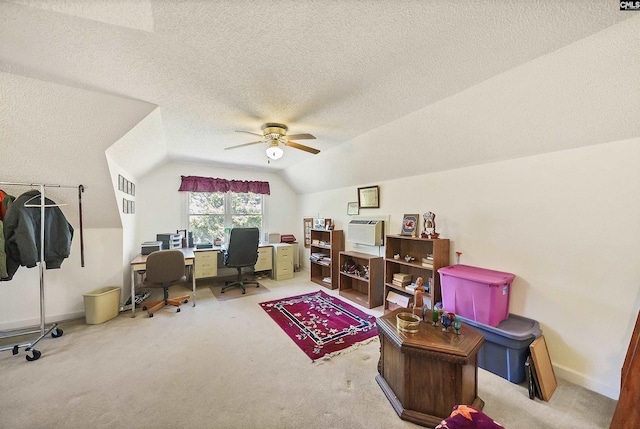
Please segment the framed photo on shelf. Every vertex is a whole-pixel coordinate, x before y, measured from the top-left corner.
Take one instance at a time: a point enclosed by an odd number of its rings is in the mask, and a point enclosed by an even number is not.
[[[362,187],[358,188],[358,208],[379,208],[379,186],[370,186],[368,187]]]
[[[317,219],[313,219],[313,229],[329,230],[329,229],[332,224],[331,219],[329,218],[315,218]]]
[[[359,213],[358,201],[354,202],[348,202],[347,213],[349,215],[358,215]]]
[[[402,223],[402,227],[401,236],[407,236],[416,237],[418,229],[419,219],[419,214],[404,214]]]

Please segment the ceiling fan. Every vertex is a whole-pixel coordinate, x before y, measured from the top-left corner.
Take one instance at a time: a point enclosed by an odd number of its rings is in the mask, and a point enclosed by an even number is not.
[[[225,148],[225,150],[229,150],[251,145],[263,143],[267,143],[270,145],[266,150],[267,158],[276,160],[282,157],[284,152],[280,146],[280,144],[305,151],[314,154],[320,153],[319,150],[292,141],[289,139],[316,139],[316,137],[310,134],[303,134],[287,135],[288,128],[286,125],[278,123],[266,123],[261,126],[262,135],[250,131],[236,130],[240,132],[261,136],[262,140],[242,144]]]

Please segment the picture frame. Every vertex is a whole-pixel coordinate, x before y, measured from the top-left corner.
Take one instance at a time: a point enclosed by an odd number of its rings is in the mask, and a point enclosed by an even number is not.
[[[375,185],[377,186],[359,187],[358,190],[358,208],[379,208],[379,186]]]
[[[401,236],[407,236],[416,237],[419,226],[419,214],[404,214],[402,223],[402,227]]]
[[[348,202],[347,211],[347,215],[357,215],[359,214],[359,210],[358,203],[357,201],[353,202]]]
[[[124,191],[124,177],[122,175],[118,175],[118,190],[120,191]]]
[[[332,224],[332,222],[331,218],[314,218],[313,221],[313,229],[324,230],[329,230]]]
[[[304,240],[304,247],[309,248],[311,244],[311,230],[313,226],[313,218],[303,218]]]

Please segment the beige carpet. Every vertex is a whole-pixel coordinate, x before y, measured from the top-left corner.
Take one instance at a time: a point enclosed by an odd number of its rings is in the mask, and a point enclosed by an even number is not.
[[[241,288],[233,288],[227,289],[223,294],[221,291],[225,284],[210,285],[209,288],[218,301],[223,301],[255,295],[268,293],[271,291],[261,283],[259,288],[254,285],[247,285],[245,288],[246,293],[244,295]]]
[[[26,362],[23,348],[16,357],[9,352],[0,353],[0,429],[41,428],[197,428],[350,428],[415,428],[419,426],[400,420],[375,381],[379,351],[377,340],[330,359],[312,363],[258,305],[266,295],[251,295],[241,299],[218,301],[207,286],[198,286],[196,306],[184,305],[180,314],[173,309],[163,309],[152,318],[126,313],[101,325],[85,325],[83,320],[61,323],[65,335],[57,339],[45,338],[36,346],[43,354],[37,362]],[[516,385],[485,371],[479,370],[479,395],[485,402],[485,412],[509,429],[608,428],[615,406],[615,401],[561,380],[550,402],[529,399],[524,385]],[[305,271],[286,281],[260,280],[272,291],[267,295],[270,300],[317,290],[322,287],[309,281]],[[362,309],[377,316],[381,312]],[[338,291],[322,290],[336,296]]]

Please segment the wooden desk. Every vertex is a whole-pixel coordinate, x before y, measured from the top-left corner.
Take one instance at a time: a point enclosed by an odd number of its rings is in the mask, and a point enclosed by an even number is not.
[[[463,323],[459,335],[454,334],[451,326],[448,333],[441,331],[442,327],[421,322],[417,333],[406,333],[396,329],[396,313],[411,311],[407,309],[397,309],[377,319],[377,325],[381,346],[381,353],[376,380],[401,419],[410,421],[420,425],[434,427],[450,414],[454,405],[463,404],[482,409],[485,403],[477,396],[477,354],[484,341],[484,335]]]
[[[135,274],[141,271],[146,271],[146,262],[148,255],[138,254],[130,263],[132,269],[131,272],[131,317],[135,317],[135,288],[136,284]],[[191,270],[190,276],[192,280],[192,291],[191,298],[192,306],[196,306],[196,284],[194,272],[195,258],[194,249],[190,248],[181,248],[185,258],[185,266],[189,267]]]

